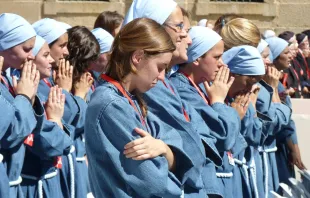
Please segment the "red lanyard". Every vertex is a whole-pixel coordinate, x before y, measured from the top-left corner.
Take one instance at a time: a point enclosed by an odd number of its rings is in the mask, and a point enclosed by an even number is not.
[[[10,93],[11,93],[14,98],[15,96],[15,92],[13,88],[1,74],[1,80],[5,85],[8,89]]]
[[[190,82],[194,87],[197,91],[201,97],[202,97],[206,104],[209,104],[208,99],[206,98],[204,93],[202,93],[202,92],[198,86],[196,84],[190,77],[191,76],[189,76],[183,72],[179,71],[179,73],[183,74]]]
[[[188,114],[182,105],[182,108],[183,114],[187,122],[190,122],[190,119]],[[175,94],[175,93],[171,86],[167,85],[163,80],[161,80],[165,87],[169,89],[170,89],[170,90],[173,94],[174,96]]]
[[[300,73],[303,77],[304,72],[298,61],[295,59],[293,59],[293,61],[296,65],[297,63],[297,67],[298,66],[300,70]],[[298,75],[297,76],[299,79]],[[295,70],[295,69],[294,68],[294,70]],[[296,74],[296,71],[295,72]]]
[[[132,100],[128,95],[125,90],[121,85],[120,83],[108,76],[104,74],[102,74],[101,77],[104,81],[105,80],[110,83],[114,85],[128,100],[131,105],[140,116],[141,120],[143,125],[145,126],[145,121],[139,110],[137,108],[135,104]]]
[[[51,88],[52,86],[49,81],[45,78],[43,80],[46,84],[47,86]]]

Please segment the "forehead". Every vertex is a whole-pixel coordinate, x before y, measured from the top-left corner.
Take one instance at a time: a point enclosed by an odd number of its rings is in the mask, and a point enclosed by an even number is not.
[[[20,44],[20,46],[25,47],[33,47],[35,43],[35,39],[37,38],[33,37],[24,42]]]
[[[183,22],[183,15],[181,10],[180,7],[176,7],[173,12],[172,12],[167,20],[169,22],[175,23],[179,23]]]

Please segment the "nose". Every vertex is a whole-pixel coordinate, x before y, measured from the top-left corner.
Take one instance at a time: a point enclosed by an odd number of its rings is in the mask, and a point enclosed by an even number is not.
[[[48,57],[49,64],[50,63],[51,64],[55,63],[55,61],[51,56],[50,54]]]
[[[32,50],[31,50],[28,55],[27,58],[28,62],[30,60],[34,60],[34,56]]]
[[[192,43],[192,40],[189,34],[187,34],[187,43],[189,47]]]
[[[66,45],[63,49],[63,56],[66,57],[70,54],[69,53],[67,46]]]
[[[219,68],[224,66],[228,67],[223,61],[222,57],[220,57],[218,66]]]
[[[163,70],[163,72],[162,70],[157,78],[159,80],[164,81],[165,79],[165,70]]]

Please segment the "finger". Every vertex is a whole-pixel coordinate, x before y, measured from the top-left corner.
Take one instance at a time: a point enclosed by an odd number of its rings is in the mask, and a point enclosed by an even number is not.
[[[152,158],[150,154],[145,154],[143,155],[142,155],[132,158],[134,160],[144,160]]]
[[[56,81],[56,77],[57,75],[55,70],[53,70],[53,81],[55,82]]]
[[[136,133],[137,133],[142,137],[150,136],[151,135],[147,132],[139,128],[136,128],[134,129]]]
[[[2,71],[3,63],[4,63],[4,59],[1,55],[0,58],[0,71]]]
[[[61,96],[62,94],[60,88],[56,88],[56,97],[57,103],[60,103],[61,101]]]
[[[73,66],[70,66],[69,73],[69,77],[72,78],[73,74]]]
[[[28,79],[29,79],[29,78],[31,74],[31,70],[30,61],[29,61],[27,62],[26,62],[24,66],[25,70],[24,69],[25,73],[25,78]]]
[[[228,87],[229,90],[232,85],[235,79],[233,76],[231,76],[227,85]],[[227,82],[227,81],[226,80],[226,82]]]
[[[250,103],[250,100],[248,96],[247,99],[244,104],[244,109],[247,109]]]
[[[64,106],[65,103],[65,94],[61,94],[61,98],[60,97],[61,105],[63,105]],[[61,89],[62,90],[62,89]],[[62,91],[61,92],[62,92]]]
[[[53,97],[53,93],[54,87],[51,87],[50,90],[48,97],[48,101],[51,102],[52,102]]]
[[[125,154],[126,155],[136,151],[146,149],[145,146],[145,144],[139,144],[141,145],[137,145],[130,148],[124,150],[123,154]]]
[[[13,76],[12,78],[13,88],[15,92],[17,88],[17,80],[15,76]]]
[[[65,67],[66,65],[65,69],[66,73],[64,74],[67,76],[69,76],[70,70],[70,65],[69,61],[66,61]]]
[[[30,78],[33,82],[35,80],[37,69],[36,68],[36,64],[32,63],[31,66],[31,71]]]
[[[222,69],[221,75],[219,76],[219,80],[220,82],[224,82],[225,77],[226,73],[226,68],[224,67],[219,68]]]
[[[224,82],[227,83],[230,78],[229,77],[230,73],[230,69],[227,67],[225,67],[225,73]],[[229,83],[228,82],[228,84],[229,84]]]
[[[124,149],[128,149],[133,147],[144,143],[145,139],[144,138],[141,138],[134,140],[130,142],[124,146]]]
[[[63,58],[61,61],[61,65],[60,72],[62,76],[65,76],[65,61]]]
[[[221,67],[218,72],[216,76],[214,81],[219,81],[219,80],[221,76],[223,71],[223,67]]]
[[[137,157],[141,155],[147,154],[147,150],[145,149],[141,149],[143,150],[138,150],[131,153],[125,155],[127,159],[128,158],[132,158]]]
[[[206,91],[208,92],[209,89],[210,91],[210,86],[208,81],[205,80],[203,83],[204,86]]]
[[[56,86],[53,90],[52,95],[52,103],[56,103],[57,101],[57,88]]]

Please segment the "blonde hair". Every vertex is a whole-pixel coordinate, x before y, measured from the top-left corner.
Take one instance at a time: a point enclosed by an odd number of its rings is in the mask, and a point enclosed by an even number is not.
[[[225,45],[225,50],[227,50],[233,47],[243,45],[251,45],[249,46],[257,47],[261,39],[261,35],[259,30],[258,28],[254,23],[247,19],[243,18],[237,18],[230,21],[224,25],[220,33],[223,39]]]
[[[131,73],[136,73],[136,70],[131,61],[131,58],[134,52],[138,50],[143,50],[146,57],[150,58],[157,55],[162,53],[173,52],[176,48],[172,41],[170,35],[166,31],[163,26],[151,19],[145,18],[139,18],[132,21],[122,28],[115,38],[111,49],[111,53],[109,61],[107,66],[107,70],[106,74],[112,78],[118,81],[122,82],[127,75]],[[141,109],[144,117],[148,111],[144,102],[140,96],[139,98],[139,93],[135,93],[138,98],[139,105]]]

